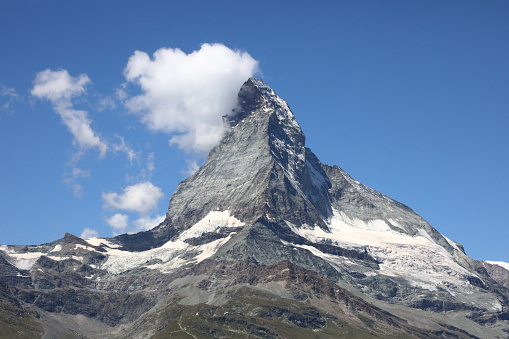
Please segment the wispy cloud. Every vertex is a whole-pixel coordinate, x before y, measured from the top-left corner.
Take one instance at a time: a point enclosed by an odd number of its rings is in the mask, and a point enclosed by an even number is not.
[[[9,114],[13,114],[14,110],[11,106],[16,102],[21,100],[21,99],[16,90],[13,88],[6,87],[2,85],[0,85],[0,95],[1,99],[0,104],[0,109],[5,112]]]
[[[79,110],[73,109],[72,99],[81,95],[86,92],[85,86],[91,81],[86,74],[82,74],[76,77],[70,76],[67,70],[55,71],[48,69],[41,72],[37,73],[31,93],[32,95],[41,99],[46,99],[51,102],[56,113],[60,115],[62,121],[70,131],[74,138],[74,143],[78,146],[80,150],[86,150],[94,147],[98,150],[101,157],[105,156],[108,149],[107,144],[91,129],[91,121],[88,117],[88,111]]]
[[[221,44],[203,44],[199,50],[188,54],[179,49],[161,48],[155,52],[152,59],[144,52],[136,51],[130,58],[124,72],[126,81],[140,85],[142,93],[127,100],[126,105],[130,111],[139,114],[143,123],[153,130],[167,133],[171,135],[170,143],[188,152],[192,152],[202,155],[207,153],[219,140],[224,130],[221,117],[236,107],[238,90],[245,81],[257,71],[258,62],[245,52],[232,50]],[[127,97],[125,86],[116,94]]]
[[[131,162],[139,155],[128,145],[127,145],[123,137],[117,135],[117,137],[120,141],[120,143],[111,143],[111,147],[114,152],[123,152],[127,155],[130,162]]]
[[[64,181],[73,191],[74,196],[79,197],[83,195],[82,189],[82,185],[77,181],[81,178],[90,178],[91,174],[90,170],[85,170],[77,167],[74,162],[70,164],[70,171],[64,174]]]
[[[190,176],[194,174],[199,168],[199,165],[198,165],[196,160],[192,159],[187,159],[186,162],[186,168],[182,170],[182,173],[188,176]]]
[[[85,73],[77,76],[71,76],[66,69],[55,71],[47,69],[36,74],[31,94],[40,99],[45,99],[50,101],[54,110],[60,117],[62,122],[68,129],[73,137],[73,143],[76,147],[76,151],[72,156],[69,165],[70,169],[64,175],[64,181],[73,191],[75,196],[82,196],[82,186],[79,182],[80,178],[90,178],[90,171],[80,169],[77,165],[84,153],[91,149],[96,149],[99,153],[99,158],[104,158],[108,152],[122,152],[126,154],[131,164],[138,155],[124,139],[123,137],[116,135],[114,141],[103,138],[91,128],[92,121],[88,116],[88,111],[74,109],[73,100],[78,98],[86,94],[86,88],[91,82],[89,78]],[[99,110],[106,107],[111,109],[115,107],[115,103],[113,99],[109,98],[103,99],[99,102]]]

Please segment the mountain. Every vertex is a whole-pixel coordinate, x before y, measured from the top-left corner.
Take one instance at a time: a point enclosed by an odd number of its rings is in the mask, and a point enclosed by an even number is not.
[[[506,270],[502,267],[470,259],[461,245],[443,236],[410,208],[356,181],[340,168],[323,164],[305,145],[305,136],[286,102],[261,80],[251,78],[240,88],[238,107],[223,119],[229,128],[197,172],[180,184],[170,199],[166,220],[152,230],[109,238],[82,239],[69,234],[51,243],[31,246],[4,245],[0,247],[2,301],[9,302],[10,310],[0,311],[0,328],[10,332],[4,337],[65,337],[106,338],[220,337],[355,338],[377,337],[394,338],[509,338],[509,294]],[[23,332],[21,325],[12,325],[13,314],[19,314],[17,323],[30,319],[31,330]]]

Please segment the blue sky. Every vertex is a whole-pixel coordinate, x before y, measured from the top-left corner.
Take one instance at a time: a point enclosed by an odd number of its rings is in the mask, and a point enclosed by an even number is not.
[[[179,135],[200,134],[200,115],[157,121],[157,109],[145,100],[158,97],[165,106],[169,101],[156,95],[163,64],[181,50],[185,61],[192,54],[208,57],[202,46],[225,46],[224,58],[239,66],[238,76],[254,72],[288,102],[307,137],[307,144],[323,163],[339,165],[357,180],[413,208],[444,235],[463,244],[473,259],[508,261],[509,161],[509,3],[505,1],[262,1],[252,2],[212,1],[1,1],[0,5],[0,224],[1,244],[34,244],[52,241],[69,232],[80,236],[85,229],[103,236],[145,228],[165,214],[172,193],[194,163],[202,163],[204,150],[188,139],[172,139]],[[188,76],[184,73],[173,79],[200,81],[200,74]],[[159,50],[167,52],[158,64],[153,54]],[[177,69],[189,70],[202,69],[192,64]],[[203,74],[203,80],[214,78],[213,74]],[[207,70],[207,60],[197,62]],[[172,124],[184,124],[172,130]]]

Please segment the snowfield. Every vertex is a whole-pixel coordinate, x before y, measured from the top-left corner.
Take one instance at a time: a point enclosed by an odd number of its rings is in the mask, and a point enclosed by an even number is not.
[[[160,247],[141,252],[134,252],[124,251],[114,248],[109,249],[106,253],[109,258],[99,267],[111,273],[116,274],[138,267],[144,267],[152,269],[157,269],[163,272],[169,272],[185,264],[192,263],[198,263],[214,255],[221,246],[228,241],[233,233],[224,238],[218,239],[209,243],[197,246],[193,246],[185,242],[185,240],[198,237],[205,233],[216,232],[223,228],[228,227],[230,228],[244,226],[244,224],[230,214],[229,210],[224,211],[211,211],[201,220],[187,230],[181,233],[177,239],[169,242]],[[195,256],[191,258],[182,259],[180,255],[191,252],[196,252]],[[101,240],[94,240],[95,245],[101,244]]]
[[[432,291],[445,290],[454,295],[459,292],[469,294],[476,294],[476,288],[463,278],[473,274],[457,264],[452,255],[444,248],[434,242],[424,229],[420,229],[418,235],[412,236],[392,230],[385,220],[374,220],[366,221],[350,218],[343,213],[333,210],[334,214],[328,224],[330,233],[319,227],[312,227],[305,225],[299,227],[287,222],[292,231],[314,243],[326,243],[362,252],[366,251],[375,259],[381,263],[379,273],[384,275],[403,278],[415,287]],[[311,246],[286,244],[307,249],[317,256],[327,261],[334,267],[339,270],[349,264],[346,258],[325,253]],[[494,302],[492,306],[496,309],[501,306]]]
[[[201,220],[180,235],[176,240],[168,242],[160,247],[141,252],[132,252],[120,250],[118,245],[101,238],[94,238],[84,239],[92,246],[104,245],[107,260],[99,268],[114,274],[118,274],[137,267],[146,267],[152,269],[157,269],[163,272],[168,272],[185,264],[200,262],[214,255],[218,249],[230,239],[233,231],[226,237],[198,246],[193,246],[185,242],[185,240],[198,237],[206,233],[217,232],[223,228],[234,228],[244,226],[244,224],[231,215],[229,211],[211,211]],[[16,253],[3,244],[0,249],[4,253],[7,260],[19,269],[30,270],[38,259],[44,255],[54,260],[63,260],[72,258],[83,262],[83,257],[71,256],[55,256],[56,252],[62,251],[62,245],[56,245],[49,253],[39,252]],[[75,244],[75,248],[96,251],[93,247]],[[192,252],[197,254],[193,257],[186,256],[185,260],[180,257],[184,253],[188,254]]]

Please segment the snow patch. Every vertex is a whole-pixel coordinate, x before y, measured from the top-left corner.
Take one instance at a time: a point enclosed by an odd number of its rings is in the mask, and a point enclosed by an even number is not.
[[[10,253],[14,253],[14,251],[13,250],[8,248],[8,246],[4,245],[0,245],[0,251],[2,251],[6,253],[6,254]]]
[[[107,240],[102,238],[89,238],[84,240],[92,246],[98,247],[102,245],[106,246],[110,248],[119,248],[120,246],[116,244],[114,244]]]
[[[190,228],[182,233],[178,238],[179,240],[183,241],[187,239],[198,237],[205,233],[216,232],[221,228],[226,227],[237,227],[244,226],[244,224],[230,214],[230,211],[226,210],[224,211],[211,211],[202,219]]]
[[[314,185],[318,187],[323,187],[323,186],[327,187],[327,182],[325,178],[310,162],[306,162],[307,168],[308,168],[311,179]]]
[[[418,233],[422,236],[429,240],[430,242],[434,242],[434,241],[428,233],[423,229],[418,229]]]
[[[440,288],[450,290],[453,294],[455,288],[460,286],[466,291],[473,292],[473,287],[462,277],[472,274],[458,264],[447,250],[434,242],[427,232],[420,230],[418,234],[414,236],[392,230],[385,220],[372,220],[366,221],[349,217],[344,213],[333,210],[333,215],[328,224],[330,233],[319,227],[310,227],[305,225],[299,227],[287,222],[292,231],[314,243],[325,243],[362,252],[367,251],[375,260],[379,261],[380,273],[390,276],[403,277],[417,287],[434,291]],[[325,260],[338,269],[345,266],[345,258],[324,253],[311,246],[297,245],[293,244],[293,246],[307,249],[317,256]],[[387,221],[394,225],[393,220]]]
[[[85,245],[79,244],[75,244],[75,249],[81,249],[79,248],[84,249],[90,251],[97,251],[93,248]]]
[[[60,257],[62,256],[55,256],[47,255],[47,257],[53,260],[58,261],[62,261],[70,259],[73,259],[83,263],[84,262],[84,258],[79,256],[73,256],[75,255]]]
[[[9,262],[13,265],[19,269],[24,270],[30,270],[38,259],[43,255],[44,255],[44,253],[38,252],[29,252],[25,253],[8,253]]]
[[[228,241],[235,232],[231,232],[227,237],[215,240],[209,243],[197,246],[193,246],[185,242],[186,239],[198,237],[205,233],[216,232],[222,228],[243,226],[244,224],[230,214],[228,210],[223,211],[211,211],[202,219],[190,228],[182,233],[176,240],[169,241],[160,247],[141,252],[131,252],[113,248],[107,249],[107,253],[108,258],[100,267],[111,273],[116,274],[138,267],[143,267],[151,269],[157,269],[163,272],[169,272],[176,268],[186,264],[200,262],[214,255],[220,247]],[[195,257],[189,257],[188,254],[196,251]],[[181,258],[183,254],[186,254],[185,259]]]
[[[62,250],[62,246],[60,245],[56,245],[50,252],[50,253],[53,252],[57,252]]]

